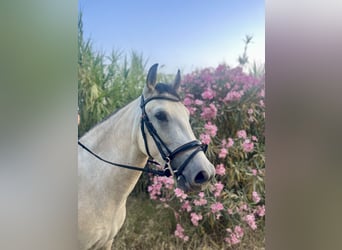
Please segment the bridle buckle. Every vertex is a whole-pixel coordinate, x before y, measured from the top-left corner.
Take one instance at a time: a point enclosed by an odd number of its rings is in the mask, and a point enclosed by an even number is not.
[[[166,177],[170,177],[170,176],[174,177],[175,174],[171,166],[171,165],[170,161],[171,162],[169,157],[166,157],[165,159],[164,174]]]

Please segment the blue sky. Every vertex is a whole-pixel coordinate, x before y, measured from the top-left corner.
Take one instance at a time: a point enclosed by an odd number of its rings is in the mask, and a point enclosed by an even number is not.
[[[132,50],[140,51],[148,61],[148,66],[157,62],[165,65],[163,72],[172,73],[179,68],[185,72],[189,72],[195,69],[210,66],[216,67],[220,62],[225,62],[232,66],[236,66],[238,56],[242,54],[244,45],[243,40],[247,34],[253,36],[253,42],[248,49],[248,54],[251,61],[255,60],[258,63],[263,63],[265,59],[265,6],[264,1],[256,0],[196,0],[163,0],[146,0],[142,1],[124,0],[109,1],[79,0],[79,8],[83,13],[83,21],[85,38],[91,38],[96,49],[109,54],[112,49],[120,49],[128,53]]]

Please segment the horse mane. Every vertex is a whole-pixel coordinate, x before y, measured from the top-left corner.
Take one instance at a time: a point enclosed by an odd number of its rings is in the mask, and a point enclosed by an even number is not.
[[[179,100],[180,98],[177,92],[176,91],[171,85],[163,83],[157,83],[155,87],[155,90],[160,94],[167,93],[172,95],[178,98]]]

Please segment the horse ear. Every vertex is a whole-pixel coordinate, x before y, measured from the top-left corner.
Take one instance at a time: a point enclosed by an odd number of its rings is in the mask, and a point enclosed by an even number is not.
[[[180,70],[178,70],[173,84],[173,87],[176,92],[178,92],[180,88],[181,78],[180,74]]]
[[[150,91],[153,91],[156,83],[157,77],[157,73],[158,63],[157,63],[152,66],[151,67],[148,72],[146,81],[146,85]]]

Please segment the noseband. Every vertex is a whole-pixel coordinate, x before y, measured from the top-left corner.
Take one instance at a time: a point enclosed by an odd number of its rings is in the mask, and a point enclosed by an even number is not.
[[[146,152],[149,157],[149,161],[154,162],[149,150],[144,127],[146,126],[147,130],[153,139],[156,145],[161,156],[165,162],[164,171],[164,175],[167,176],[175,175],[177,179],[181,175],[185,168],[194,156],[201,151],[206,152],[207,148],[207,145],[202,143],[198,140],[194,140],[184,144],[172,151],[167,146],[160,137],[158,133],[153,125],[149,119],[145,109],[146,104],[153,100],[165,100],[174,102],[178,102],[181,100],[178,98],[174,98],[163,96],[156,96],[149,98],[145,100],[143,96],[141,96],[141,102],[140,106],[142,110],[141,123],[141,130],[145,146]],[[172,160],[180,153],[185,152],[190,150],[194,150],[186,159],[179,168],[173,169],[171,165]]]
[[[153,100],[165,100],[175,102],[180,102],[179,98],[174,98],[163,96],[156,96],[149,98],[145,100],[143,96],[141,96],[141,102],[140,106],[142,111],[141,120],[141,131],[143,138],[145,146],[146,152],[149,157],[148,161],[146,163],[144,168],[121,164],[112,162],[104,159],[95,153],[79,141],[78,140],[78,144],[84,149],[97,158],[106,163],[112,165],[123,168],[145,172],[150,173],[161,176],[168,176],[174,175],[178,179],[182,174],[185,168],[194,156],[198,153],[202,151],[205,153],[207,149],[207,145],[202,143],[198,140],[194,140],[184,144],[175,149],[176,150],[171,151],[163,141],[158,134],[155,128],[149,119],[145,109],[146,104]],[[148,132],[153,139],[156,145],[161,156],[165,162],[164,169],[162,170],[158,170],[149,168],[149,164],[160,166],[160,164],[154,160],[150,153],[147,141],[145,130],[145,125]],[[177,169],[173,169],[171,165],[172,160],[179,154],[183,152],[189,151],[190,150],[194,150]]]

